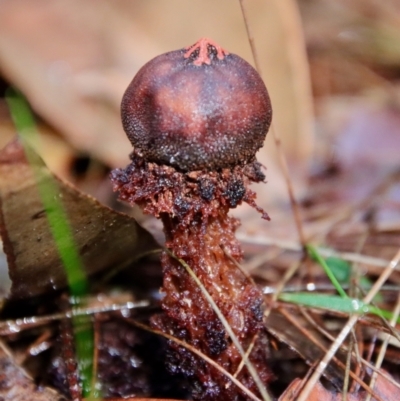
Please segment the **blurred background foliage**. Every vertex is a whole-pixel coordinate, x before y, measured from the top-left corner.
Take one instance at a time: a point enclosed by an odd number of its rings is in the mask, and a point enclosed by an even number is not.
[[[201,37],[211,37],[229,51],[237,54],[254,64],[239,1],[227,0],[59,0],[1,0],[0,5],[0,76],[2,89],[12,84],[24,93],[40,121],[40,130],[43,140],[39,152],[53,172],[76,183],[81,189],[108,204],[112,203],[110,187],[107,178],[108,169],[127,164],[131,146],[122,129],[119,114],[120,99],[129,82],[142,65],[158,54],[190,45]],[[258,55],[263,76],[271,95],[274,112],[274,127],[281,138],[297,194],[301,199],[309,192],[309,176],[340,164],[351,170],[363,160],[381,165],[398,163],[395,150],[400,148],[400,90],[398,84],[400,73],[400,3],[395,0],[244,0]],[[269,228],[284,236],[293,231],[292,219],[288,219],[287,190],[279,166],[276,149],[270,133],[258,157],[267,168],[268,185],[257,186],[258,201],[274,218]],[[16,135],[5,102],[0,98],[0,148]],[[240,215],[254,216],[247,208],[235,212]],[[250,217],[248,225],[258,224],[258,216]]]
[[[52,171],[73,183],[82,191],[115,208],[122,209],[112,191],[108,176],[111,168],[126,166],[132,148],[122,129],[119,108],[123,92],[140,67],[158,54],[189,46],[202,37],[210,37],[230,52],[237,54],[255,65],[240,5],[245,6],[259,61],[261,72],[270,93],[274,110],[273,127],[282,142],[299,207],[306,240],[346,255],[360,270],[356,274],[378,276],[398,249],[400,232],[400,1],[393,0],[84,0],[0,0],[0,149],[17,135],[5,99],[6,88],[13,86],[25,95],[35,113],[41,140],[36,149]],[[273,219],[268,223],[247,206],[240,207],[233,212],[243,218],[238,237],[245,246],[244,268],[271,288],[285,278],[288,268],[300,262],[301,248],[276,147],[270,132],[257,158],[267,167],[267,185],[257,185],[257,202]],[[130,213],[162,241],[162,231],[159,223],[127,208]],[[320,268],[306,261],[307,273],[317,285],[327,281]],[[8,277],[5,256],[0,253],[0,294]],[[385,357],[398,368],[398,349]],[[389,280],[399,288],[400,272],[395,270]],[[293,326],[279,321],[276,326],[294,334]],[[296,349],[311,349],[307,340],[304,347],[294,333]],[[290,284],[303,284],[304,270]],[[78,225],[85,220],[75,213]],[[110,338],[114,338],[115,327],[110,327]],[[19,229],[29,234],[29,227],[24,226]],[[112,252],[111,239],[104,238]]]

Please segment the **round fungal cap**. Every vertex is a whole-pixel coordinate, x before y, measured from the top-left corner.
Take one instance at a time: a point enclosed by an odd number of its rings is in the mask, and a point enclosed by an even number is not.
[[[201,39],[192,46],[157,56],[142,67],[129,85],[123,97],[121,108],[122,121],[125,132],[133,145],[147,161],[174,166],[183,171],[208,170],[218,170],[248,163],[254,161],[256,153],[263,143],[271,122],[272,110],[267,90],[261,78],[254,68],[239,56],[228,53],[211,40]]]

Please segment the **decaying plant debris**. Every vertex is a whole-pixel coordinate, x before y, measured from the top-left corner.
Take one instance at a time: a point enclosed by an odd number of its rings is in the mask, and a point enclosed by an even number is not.
[[[272,82],[272,98],[287,111],[285,127],[296,125],[296,131],[285,132],[279,123],[275,127],[288,163],[305,238],[328,262],[342,266],[341,286],[352,299],[370,299],[383,310],[394,312],[383,320],[372,313],[358,314],[338,310],[333,303],[317,308],[283,302],[279,294],[337,294],[322,268],[304,252],[297,235],[283,180],[277,185],[274,161],[261,150],[260,157],[266,168],[267,190],[254,186],[260,205],[266,208],[272,220],[263,223],[253,208],[238,209],[243,222],[237,233],[245,255],[240,265],[258,283],[266,307],[264,323],[268,336],[269,391],[273,400],[341,400],[362,401],[371,393],[371,400],[395,401],[399,398],[398,292],[400,278],[398,260],[400,238],[398,137],[400,124],[398,96],[398,47],[399,27],[395,0],[379,4],[370,0],[333,3],[317,1],[299,2],[308,53],[308,65],[296,66],[305,61],[302,37],[297,35],[297,7],[277,0],[275,9],[267,13],[278,24],[294,29],[273,34],[274,48],[287,49],[289,64],[281,65],[276,75],[264,66],[282,59],[264,50],[265,22],[257,28],[267,3],[260,1],[254,14],[249,2],[240,2],[248,9],[250,26],[253,20],[255,46],[259,53],[266,83]],[[84,192],[90,192],[117,208],[107,181],[108,169],[100,166],[101,161],[114,168],[127,164],[128,143],[112,140],[115,130],[106,135],[106,116],[119,120],[115,108],[131,72],[125,81],[103,66],[90,70],[101,58],[101,46],[92,51],[98,32],[93,24],[75,32],[74,48],[85,47],[84,57],[72,51],[72,45],[60,34],[48,34],[59,27],[68,30],[74,8],[83,19],[97,14],[86,6],[80,9],[70,0],[64,9],[39,9],[36,3],[26,1],[33,29],[29,31],[30,45],[24,47],[24,29],[13,30],[24,13],[23,2],[2,2],[0,46],[0,77],[21,88],[37,112],[81,152],[78,156],[53,133],[43,137],[56,139],[41,155],[58,172],[73,179]],[[65,195],[74,206],[71,220],[80,250],[88,250],[90,291],[85,303],[74,312],[93,328],[95,349],[93,357],[94,374],[101,386],[101,397],[106,400],[167,398],[177,400],[188,399],[190,383],[180,376],[171,376],[165,368],[167,344],[175,340],[150,333],[150,319],[162,313],[158,291],[162,283],[159,251],[138,260],[136,256],[156,247],[143,230],[139,236],[140,244],[126,233],[137,224],[128,216],[115,215],[69,186]],[[1,304],[0,398],[11,400],[47,401],[81,399],[80,388],[70,388],[78,376],[70,307],[66,307],[62,274],[54,247],[48,246],[49,232],[41,231],[45,221],[38,205],[23,187],[34,193],[29,167],[23,160],[21,149],[7,161],[9,149],[1,152],[0,175],[0,228],[11,240],[5,248],[12,271],[22,259],[30,272],[11,279],[17,295],[13,299],[0,278]],[[174,44],[167,31],[160,47],[144,29],[156,20],[152,12],[147,20],[144,8],[132,13],[144,20],[139,37],[143,52],[135,60],[122,57],[115,42],[128,24],[117,22],[117,15],[128,15],[127,8],[121,13],[109,8],[113,29],[111,59],[137,66],[159,53],[188,43]],[[202,20],[201,7],[206,7],[207,23],[218,17],[221,30],[235,12],[231,2],[226,10],[222,1],[215,5],[203,0],[201,6],[191,3],[197,19]],[[0,98],[0,125],[2,146],[15,135],[5,103]],[[177,341],[174,346],[204,366],[208,356]],[[311,137],[307,121],[311,99],[315,104],[317,136]],[[248,43],[242,27],[230,26],[229,40]],[[160,239],[161,227],[134,211],[136,217]],[[216,368],[230,390],[243,394],[235,382],[240,373],[225,380],[224,372]],[[386,279],[375,297],[367,295],[380,276]],[[288,78],[278,95],[273,91],[281,73]],[[56,292],[45,279],[47,270],[54,269]],[[106,247],[116,261],[117,272],[109,268],[115,262],[101,255]],[[108,220],[107,239],[101,236],[101,219]],[[310,65],[313,99],[304,71]],[[345,328],[350,333],[341,344],[336,338]],[[324,370],[314,369],[328,355],[330,360]],[[48,60],[67,60],[46,70]],[[122,252],[110,252],[121,244],[120,235],[126,240]],[[173,25],[181,27],[181,13],[175,13]],[[164,17],[170,6],[160,0],[159,5]],[[39,38],[44,47],[36,46],[36,33],[47,31]],[[102,136],[96,144],[86,132]],[[317,148],[310,167],[311,144]],[[338,350],[334,355],[327,354],[333,343]],[[68,46],[53,47],[55,38]],[[10,201],[9,194],[22,198],[16,203]],[[39,130],[51,131],[39,120]],[[183,267],[173,261],[175,268],[186,274]],[[80,40],[89,31],[92,40]],[[270,142],[268,152],[278,153]],[[87,248],[87,239],[98,245]],[[97,230],[87,231],[89,221]],[[191,281],[194,293],[199,293],[198,287]],[[125,267],[125,255],[132,259]],[[222,39],[221,44],[236,50]],[[101,160],[92,163],[92,154]],[[291,38],[285,45],[281,37]],[[132,33],[126,43],[132,45]],[[6,258],[0,258],[0,269]]]

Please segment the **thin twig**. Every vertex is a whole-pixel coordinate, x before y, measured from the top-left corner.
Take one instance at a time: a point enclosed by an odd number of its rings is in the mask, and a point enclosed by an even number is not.
[[[247,11],[244,4],[244,0],[239,0],[239,1],[241,8],[242,14],[246,29],[248,38],[252,53],[256,69],[260,75],[261,76],[262,76],[261,71],[261,67],[255,45],[254,36],[253,36],[248,18]]]
[[[27,317],[13,320],[0,321],[0,336],[8,335],[31,328],[41,326],[50,322],[58,320],[67,319],[80,316],[89,316],[93,314],[110,312],[122,310],[127,310],[141,308],[150,306],[149,301],[138,301],[136,302],[127,302],[123,304],[114,304],[100,307],[86,308],[79,308],[73,309],[63,312],[48,315]]]
[[[295,320],[294,316],[290,315],[283,308],[280,311],[290,323],[306,336],[312,342],[319,348],[323,351],[327,351],[325,347],[319,343],[319,341],[310,333],[298,322]],[[349,373],[353,380],[357,382],[361,387],[369,393],[372,393],[372,389],[364,382],[353,372],[350,369]],[[345,369],[345,364],[333,355],[333,359],[341,369]],[[378,396],[375,397],[377,401],[385,401]],[[297,397],[295,401],[298,401]]]
[[[356,262],[372,266],[381,267],[385,267],[391,262],[381,258],[377,258],[350,252],[342,252],[327,248],[319,247],[315,247],[322,256],[327,257],[336,257],[351,262]],[[248,236],[247,234],[239,233],[238,232],[237,237],[240,241],[258,245],[275,246],[280,247],[289,251],[302,251],[302,245],[293,241],[281,240],[273,238],[261,236]]]
[[[254,366],[249,359],[244,350],[237,337],[233,331],[227,320],[217,305],[212,297],[191,268],[184,260],[179,258],[170,250],[166,248],[165,251],[172,257],[176,260],[185,268],[187,272],[196,283],[198,287],[218,317],[227,332],[233,343],[236,347],[244,361],[249,372],[262,396],[263,400],[268,401],[272,401],[264,386],[259,376],[257,371]]]
[[[135,326],[152,333],[157,334],[166,338],[187,349],[198,356],[205,361],[211,365],[227,377],[239,388],[254,401],[262,401],[256,396],[231,374],[213,360],[203,353],[194,347],[187,343],[179,339],[161,331],[154,329],[131,318],[127,318],[126,321]]]
[[[381,366],[385,356],[386,352],[391,336],[390,334],[386,334],[379,353],[377,359],[375,366],[379,370]],[[390,326],[395,327],[398,318],[400,313],[400,295],[399,293],[397,300],[396,306],[391,320],[390,321]],[[370,388],[374,388],[377,379],[377,375],[376,370],[372,375],[370,383]],[[371,399],[370,395],[368,395],[366,399],[366,401],[370,401]]]
[[[253,278],[249,273],[249,271],[242,266],[230,253],[224,246],[220,246],[223,251],[225,255],[241,272],[252,285],[257,286]]]
[[[22,366],[25,362],[28,357],[33,355],[37,355],[42,352],[46,350],[50,347],[51,342],[49,341],[53,333],[48,327],[39,337],[35,339],[35,341],[31,344],[29,346],[25,351],[22,356],[18,361],[18,363]]]
[[[258,338],[258,334],[256,334],[253,338],[246,352],[246,357],[248,358],[251,353]],[[245,365],[245,361],[242,357],[242,359],[238,367],[233,375],[236,378],[238,376],[242,369]],[[226,388],[230,388],[229,387],[231,383],[226,384]]]
[[[358,315],[352,315],[350,318],[324,357],[317,366],[314,372],[300,394],[297,401],[306,401],[315,386],[319,380],[325,369],[328,364],[334,356],[337,351],[358,320]],[[400,249],[394,257],[383,271],[371,289],[363,300],[367,304],[369,304],[379,291],[384,282],[388,279],[400,260]]]
[[[343,385],[342,394],[342,398],[343,400],[347,400],[347,396],[349,391],[350,379],[351,366],[352,358],[352,350],[354,346],[355,342],[354,341],[354,336],[351,336],[348,350],[346,360],[345,368]]]
[[[100,339],[100,335],[101,327],[99,317],[96,313],[94,316],[93,329],[93,334],[94,332],[93,339],[94,344],[93,355],[92,368],[91,387],[90,385],[91,392],[90,396],[95,400],[98,395],[97,393],[98,391],[97,385],[98,379],[98,365],[99,361]]]
[[[320,284],[312,287],[312,290],[310,290],[310,286],[306,285],[298,286],[299,285],[285,287],[281,292],[282,293],[307,292],[312,292],[316,293],[324,291],[332,291],[336,288],[331,284]],[[385,285],[381,287],[381,291],[391,291],[396,292],[400,291],[400,285]],[[269,295],[274,294],[279,291],[274,287],[270,286],[266,286],[262,288],[262,290],[264,295]],[[351,286],[348,284],[340,284],[344,290],[348,290]],[[373,287],[371,285],[367,285],[362,287],[363,290],[367,290]],[[334,310],[330,312],[335,312]]]
[[[277,286],[274,293],[273,294],[272,299],[265,311],[264,314],[264,319],[267,319],[273,308],[276,301],[278,300],[279,296],[284,289],[285,285],[293,276],[298,270],[301,265],[301,263],[300,262],[296,262],[287,270],[284,276]]]
[[[398,333],[392,324],[380,313],[380,309],[379,308],[374,301],[372,299],[371,304],[376,310],[376,314],[380,319],[383,325],[387,330],[387,333],[393,337],[399,342],[400,342],[400,333]],[[365,295],[365,293],[364,288],[360,287],[358,287],[360,291],[361,294]],[[382,286],[380,290],[381,291],[384,286]],[[392,320],[393,318],[393,313],[392,315]]]
[[[286,158],[282,148],[280,136],[277,131],[273,123],[271,125],[271,130],[278,154],[278,156],[285,180],[292,209],[296,226],[298,233],[300,242],[304,248],[307,240],[306,239],[302,225],[299,207],[295,197],[292,182],[290,176]],[[258,72],[262,77],[262,73],[257,51],[255,46],[254,37],[251,30],[246,8],[244,4],[244,0],[239,0],[244,21],[255,65]]]
[[[293,185],[290,176],[287,161],[284,152],[282,148],[280,136],[273,123],[271,126],[271,130],[278,153],[278,155],[285,179],[289,197],[299,238],[301,244],[304,250],[307,241],[304,232],[301,219],[300,213],[300,209],[296,199],[294,193]]]
[[[358,351],[357,359],[361,363],[372,370],[374,372],[387,380],[395,386],[400,389],[400,384],[388,374],[383,371],[378,369],[370,363],[368,359],[362,358],[360,353]],[[311,325],[319,332],[328,339],[333,342],[335,341],[335,338],[320,325],[318,325],[305,309],[301,307],[300,312]],[[343,345],[343,349],[348,351],[349,350],[347,346]],[[355,392],[354,390],[350,392]],[[368,358],[368,354],[367,357]]]

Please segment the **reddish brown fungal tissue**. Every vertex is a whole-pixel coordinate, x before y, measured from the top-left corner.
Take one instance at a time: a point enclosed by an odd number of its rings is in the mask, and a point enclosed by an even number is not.
[[[271,377],[267,362],[268,343],[263,325],[263,298],[261,292],[237,267],[234,260],[241,261],[242,252],[234,234],[239,222],[228,215],[229,209],[246,202],[269,217],[255,203],[255,193],[249,189],[249,183],[263,181],[265,177],[254,155],[262,145],[271,120],[271,109],[267,92],[261,79],[252,67],[239,57],[226,52],[213,42],[203,39],[188,48],[158,56],[143,67],[132,81],[122,101],[122,120],[127,134],[135,147],[131,157],[132,163],[125,169],[113,170],[111,179],[122,200],[138,205],[147,213],[163,220],[167,248],[190,266],[223,313],[245,350],[253,344],[249,359],[255,366],[262,381],[266,385]],[[163,313],[153,318],[153,326],[189,343],[213,359],[257,395],[258,390],[246,367],[240,369],[242,358],[222,324],[194,281],[178,261],[165,252],[162,256],[163,276]],[[171,342],[167,360],[170,371],[182,373],[193,382],[192,393],[194,400],[248,400],[246,396],[222,374],[195,355]]]
[[[217,58],[222,61],[224,57],[229,54],[228,52],[223,49],[217,44],[211,40],[206,38],[202,38],[197,42],[193,45],[188,47],[184,57],[187,58],[191,56],[198,50],[198,54],[193,63],[195,65],[200,66],[204,63],[210,65],[211,61],[209,54],[209,46],[212,46],[215,50],[217,54]]]
[[[214,170],[239,164],[243,165],[254,160],[256,151],[262,146],[273,115],[268,94],[263,81],[251,65],[237,55],[227,53],[211,41],[202,40],[188,49],[183,49],[166,53],[156,57],[143,66],[131,82],[123,97],[121,109],[123,125],[128,137],[136,149],[149,161],[173,166],[183,171],[202,170]]]

